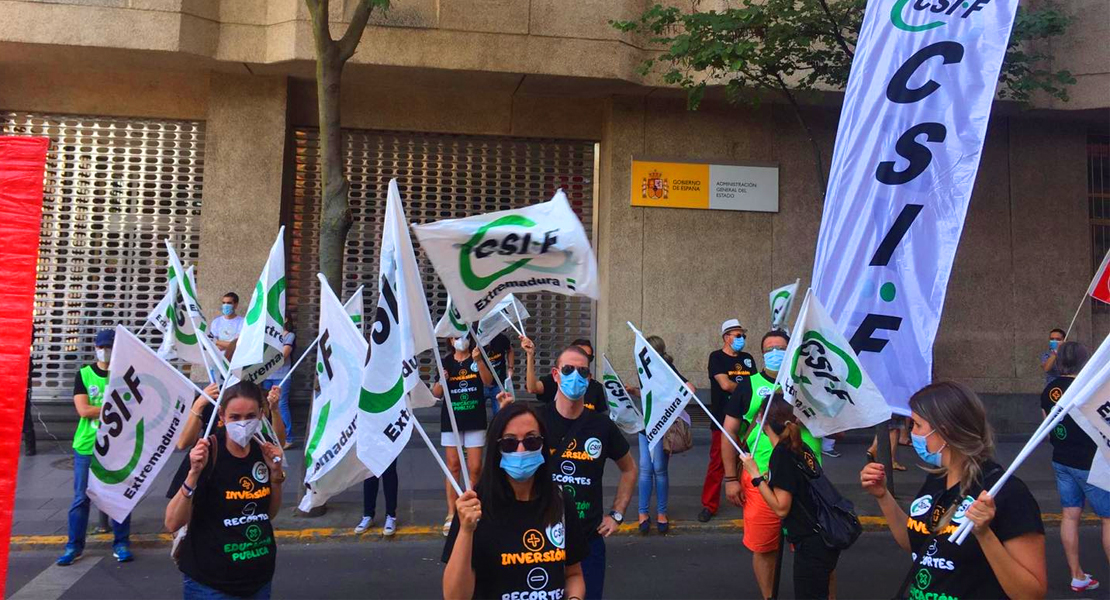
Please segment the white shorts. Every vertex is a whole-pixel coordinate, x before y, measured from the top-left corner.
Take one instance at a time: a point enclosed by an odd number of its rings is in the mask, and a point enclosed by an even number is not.
[[[461,432],[464,448],[470,448],[483,447],[485,444],[486,430],[473,430]],[[446,431],[441,433],[441,446],[454,448],[457,447],[455,434],[451,431]]]

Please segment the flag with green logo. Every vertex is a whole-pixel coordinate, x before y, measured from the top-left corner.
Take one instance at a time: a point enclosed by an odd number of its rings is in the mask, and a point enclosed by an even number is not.
[[[606,393],[609,410],[609,416],[624,433],[632,435],[644,431],[644,417],[627,392],[625,386],[613,368],[604,353],[602,359],[602,383]]]
[[[320,334],[317,342],[315,371],[319,385],[319,393],[313,401],[308,440],[305,447],[305,484],[307,491],[300,504],[301,511],[308,511],[327,502],[330,497],[369,477],[371,473],[352,450],[356,443],[358,403],[361,386],[363,361],[367,351],[367,342],[322,275],[318,275],[321,285],[319,328]],[[357,298],[353,297],[348,302],[348,306]]]
[[[648,440],[651,452],[661,442],[666,432],[683,413],[693,394],[667,361],[648,343],[640,331],[628,322],[635,335],[634,358],[639,377],[644,433]]]
[[[167,293],[172,299],[166,313],[172,323],[173,333],[168,342],[165,337],[159,351],[162,357],[168,359],[175,356],[191,364],[209,369],[209,377],[213,380],[227,371],[227,362],[222,352],[214,347],[207,335],[207,322],[197,298],[194,266],[184,268],[180,259],[168,238],[165,242],[168,254],[169,266]]]
[[[771,291],[769,295],[770,308],[771,312],[771,329],[782,329],[788,318],[800,283],[800,278],[793,283],[786,285]]]
[[[196,393],[196,386],[121,325],[117,327],[110,361],[111,367],[108,384],[104,393],[100,421],[92,454],[87,493],[100,510],[118,522],[124,521],[139,501],[150,489],[161,470],[170,459]]]
[[[529,318],[530,314],[526,308],[513,294],[509,294],[496,305],[493,310],[481,319],[477,324],[476,331],[479,343],[487,347],[495,337],[507,329],[517,330],[517,323],[521,323]]]
[[[447,304],[444,314],[437,323],[434,329],[434,333],[437,338],[456,338],[463,337],[468,331],[468,325],[462,318],[455,306],[449,293],[448,295]]]
[[[808,292],[798,315],[778,378],[783,390],[784,398],[795,407],[794,413],[816,438],[848,430],[870,427],[891,418],[891,410],[836,324],[829,316],[814,294]]]
[[[563,192],[559,189],[551,201],[524,208],[497,212],[460,219],[444,220],[413,227],[419,241],[454,302],[461,322],[478,321],[510,293],[549,291],[566,295],[578,295],[599,299],[596,259],[586,232]]]
[[[344,309],[356,326],[360,333],[364,332],[364,307],[363,286],[360,286],[351,296],[344,305]]]
[[[285,318],[286,289],[284,235],[284,227],[281,227],[269,253],[268,258],[256,283],[230,365],[231,370],[241,370],[241,380],[260,383],[281,366],[284,361],[282,334]]]
[[[396,182],[392,179],[389,184],[380,254],[379,291],[375,321],[370,325],[369,358],[363,369],[359,399],[357,453],[360,460],[375,474],[380,476],[399,454],[411,436],[413,415],[405,399],[406,395],[421,383],[416,355],[435,347],[435,338],[422,283]]]

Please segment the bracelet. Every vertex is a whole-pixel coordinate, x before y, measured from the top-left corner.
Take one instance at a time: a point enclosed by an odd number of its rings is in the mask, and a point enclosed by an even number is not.
[[[203,420],[203,415],[198,413],[194,410],[190,409],[191,414],[197,418],[199,420]]]
[[[724,477],[724,482],[738,482],[738,476],[728,476]]]
[[[192,498],[196,490],[185,482],[182,482],[182,487],[184,491],[184,497],[188,498]]]

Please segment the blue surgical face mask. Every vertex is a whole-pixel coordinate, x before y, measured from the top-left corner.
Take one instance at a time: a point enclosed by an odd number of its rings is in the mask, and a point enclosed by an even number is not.
[[[746,340],[745,336],[739,336],[732,339],[731,344],[731,348],[734,352],[738,352],[742,351],[745,346]]]
[[[1049,346],[1050,350],[1057,350],[1057,349],[1059,345],[1059,341],[1052,338],[1049,342]]]
[[[525,451],[509,453],[503,453],[501,456],[500,466],[511,478],[517,481],[523,481],[533,476],[536,471],[544,462],[544,458],[540,449],[534,451]]]
[[[588,379],[579,374],[577,370],[568,375],[562,375],[560,382],[560,391],[567,397],[572,400],[577,401],[583,398],[588,386]]]
[[[928,464],[935,467],[942,467],[942,457],[941,453],[947,445],[942,446],[937,452],[929,452],[927,445],[927,438],[934,434],[935,430],[926,435],[911,434],[912,444],[916,452],[921,459]]]
[[[224,303],[221,307],[221,313],[225,316],[230,316],[233,311],[233,305],[228,303]]]
[[[776,372],[780,370],[785,356],[785,350],[779,349],[773,349],[763,354],[764,365],[767,370]]]

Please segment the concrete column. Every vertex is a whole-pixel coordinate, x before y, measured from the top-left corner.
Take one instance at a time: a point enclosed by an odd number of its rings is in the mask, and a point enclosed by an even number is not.
[[[263,266],[280,224],[282,192],[282,177],[286,130],[287,82],[285,77],[262,77],[211,73],[207,120],[207,135],[198,284],[201,301],[210,319],[218,313],[219,298],[226,292],[235,290],[241,297],[240,312],[245,312],[251,296],[252,288]]]

